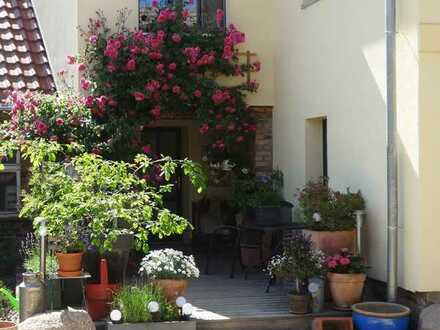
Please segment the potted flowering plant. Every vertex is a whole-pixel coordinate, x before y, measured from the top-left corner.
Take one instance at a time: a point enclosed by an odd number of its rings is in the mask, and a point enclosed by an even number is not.
[[[307,291],[308,280],[315,277],[320,277],[324,275],[325,271],[325,259],[324,254],[320,251],[313,249],[312,242],[309,238],[300,233],[296,233],[287,244],[282,255],[274,256],[268,264],[268,271],[271,277],[275,277],[287,281],[295,282],[294,289],[288,292],[289,298],[289,309],[291,313],[298,314],[307,314],[310,310],[311,299],[310,295]]]
[[[356,193],[352,193],[348,188],[346,193],[332,190],[328,185],[328,181],[324,178],[319,179],[321,180],[308,182],[300,191],[298,195],[299,206],[302,211],[307,227],[304,231],[305,235],[310,236],[317,249],[321,250],[328,255],[333,255],[339,252],[343,248],[348,248],[352,253],[354,251],[356,236],[356,212],[361,211],[365,209],[365,202],[360,191]]]
[[[347,249],[343,249],[339,254],[333,256],[329,256],[326,261],[326,265],[328,270],[327,276],[333,300],[337,309],[347,310],[350,309],[353,304],[360,302],[364,285],[366,278],[366,272],[368,268],[362,257],[350,253]]]
[[[283,184],[283,172],[276,170],[269,175],[263,175],[255,176],[251,174],[246,174],[234,180],[233,189],[233,198],[236,208],[245,214],[246,219],[256,225],[270,225],[282,223],[283,224],[292,222],[292,204],[284,200],[282,192]]]
[[[193,256],[185,256],[182,252],[171,249],[164,249],[152,251],[143,258],[140,265],[139,273],[144,275],[162,289],[165,296],[169,302],[175,302],[177,297],[185,294],[188,284],[187,279],[195,279],[199,277],[200,273],[197,267]]]

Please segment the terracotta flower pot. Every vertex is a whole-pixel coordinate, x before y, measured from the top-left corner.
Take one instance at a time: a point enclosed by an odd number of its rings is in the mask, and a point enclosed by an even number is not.
[[[310,295],[308,294],[304,294],[304,295],[289,293],[288,296],[289,308],[289,312],[293,314],[306,314],[310,313],[311,299]]]
[[[61,277],[73,277],[81,275],[82,266],[82,262],[83,252],[77,253],[56,253],[57,258],[59,266],[58,275]]]
[[[163,293],[165,297],[169,303],[175,303],[177,297],[182,296],[184,295],[187,289],[188,285],[188,284],[187,280],[179,280],[164,279],[160,279],[152,282],[162,289]]]
[[[350,310],[352,305],[361,301],[362,294],[366,278],[366,274],[348,274],[328,273],[327,276],[332,297],[336,308],[344,310]]]
[[[340,252],[342,249],[347,248],[349,252],[354,253],[355,249],[356,235],[356,230],[340,231],[323,231],[303,230],[304,236],[310,236],[310,238],[314,244],[315,248],[316,248],[322,251],[327,255],[334,255]]]
[[[0,321],[0,329],[5,330],[16,330],[17,328],[15,323],[6,321]]]

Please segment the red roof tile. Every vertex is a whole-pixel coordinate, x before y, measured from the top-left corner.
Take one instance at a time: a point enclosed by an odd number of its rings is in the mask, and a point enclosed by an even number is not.
[[[55,86],[44,45],[31,0],[0,0],[0,99],[4,99],[8,92],[14,89],[23,90],[40,90],[46,92],[51,92],[55,91]]]

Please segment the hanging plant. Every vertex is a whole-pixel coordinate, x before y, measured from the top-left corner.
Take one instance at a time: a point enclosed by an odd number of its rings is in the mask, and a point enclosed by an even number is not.
[[[103,128],[103,141],[113,154],[129,156],[143,150],[148,142],[143,139],[143,132],[149,124],[160,119],[164,113],[178,114],[191,114],[198,121],[200,133],[209,140],[208,157],[211,162],[217,163],[228,159],[237,164],[243,163],[243,151],[254,134],[256,127],[251,111],[246,102],[247,93],[256,91],[258,86],[256,82],[244,83],[234,86],[228,86],[220,83],[220,77],[244,76],[248,70],[257,71],[261,68],[259,62],[249,65],[240,63],[237,46],[245,41],[245,35],[232,24],[227,28],[222,27],[223,11],[217,11],[216,26],[202,27],[193,23],[187,10],[169,7],[165,8],[153,8],[154,17],[144,31],[127,29],[123,23],[127,13],[122,11],[118,25],[119,32],[112,34],[107,26],[105,17],[99,12],[96,20],[90,20],[88,32],[82,32],[88,41],[84,54],[78,58],[70,57],[68,62],[77,66],[81,76],[81,87],[85,92],[84,103],[90,110],[94,118]]]

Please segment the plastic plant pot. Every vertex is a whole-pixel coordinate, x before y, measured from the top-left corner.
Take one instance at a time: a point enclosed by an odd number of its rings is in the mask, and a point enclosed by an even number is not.
[[[397,304],[381,302],[365,302],[363,303],[359,303],[352,306],[353,314],[353,321],[356,329],[361,330],[408,330],[410,322],[410,309],[404,306]]]

